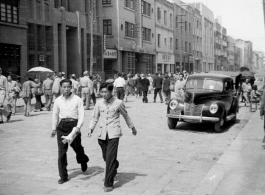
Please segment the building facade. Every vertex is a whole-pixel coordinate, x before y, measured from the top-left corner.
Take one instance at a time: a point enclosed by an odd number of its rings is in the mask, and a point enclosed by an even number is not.
[[[155,16],[155,5],[153,0],[127,0],[121,1],[111,0],[103,1],[103,23],[105,42],[104,66],[106,74],[106,77],[111,77],[118,72],[133,73],[131,74],[140,73],[150,73],[154,72],[156,67],[155,64],[156,59],[155,54],[155,22],[154,24]]]
[[[262,71],[264,71],[264,65],[263,67],[264,61],[264,53],[260,51],[253,51],[253,71],[257,72]]]
[[[241,58],[243,51],[242,53],[242,49],[236,46],[235,45],[235,50],[234,57],[235,65],[236,69],[234,70],[239,71],[239,68],[242,67],[242,56]]]
[[[30,0],[26,1],[8,0],[1,0],[1,6],[6,9],[1,9],[1,16],[11,7],[12,15],[10,22],[8,18],[1,20],[0,27],[1,38],[0,43],[2,48],[2,44],[10,45],[18,45],[16,51],[21,50],[18,52],[21,59],[16,62],[10,59],[3,62],[9,64],[15,64],[19,62],[19,65],[11,65],[10,67],[18,66],[20,70],[12,68],[11,72],[18,74],[23,77],[31,67],[41,66],[49,68],[56,72],[63,71],[68,75],[73,73],[80,77],[83,71],[91,69],[90,62],[93,62],[93,69],[95,73],[99,73],[104,78],[103,62],[102,57],[103,50],[102,37],[103,30],[102,22],[101,1],[77,0]],[[93,60],[90,60],[90,49],[93,48]],[[93,16],[90,14],[93,9]],[[13,5],[9,5],[11,1]]]
[[[241,61],[241,67],[246,67],[250,69],[251,71],[253,66],[253,61],[252,59],[253,55],[252,42],[248,41],[245,41],[241,39],[237,39],[235,42],[236,46],[240,48],[242,50]]]
[[[212,11],[206,6],[202,3],[201,2],[197,3],[193,3],[194,6],[199,10],[200,10],[200,14],[202,15],[202,71],[207,72],[213,70],[214,70],[214,60],[215,62],[214,53],[214,15]]]
[[[228,68],[229,66],[228,70],[231,71],[235,71],[239,69],[240,68],[236,66],[235,61],[235,41],[232,37],[228,36],[227,37],[228,46],[227,51],[228,58],[227,56],[228,64]]]
[[[156,53],[156,72],[164,73],[169,72],[175,72],[175,58],[173,50],[174,45],[173,40],[174,35],[173,26],[173,15],[174,11],[173,4],[168,2],[167,0],[155,0],[155,13],[156,17],[155,21]]]

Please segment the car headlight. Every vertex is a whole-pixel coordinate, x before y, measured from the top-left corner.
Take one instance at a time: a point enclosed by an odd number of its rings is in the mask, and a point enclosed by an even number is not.
[[[210,105],[210,111],[213,115],[214,114],[218,111],[218,105],[214,103]]]
[[[175,110],[178,104],[178,101],[176,100],[172,100],[169,105],[170,109],[174,110],[174,108]]]

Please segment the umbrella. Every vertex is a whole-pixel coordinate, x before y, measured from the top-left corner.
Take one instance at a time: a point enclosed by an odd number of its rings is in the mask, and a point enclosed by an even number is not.
[[[35,67],[31,69],[27,72],[36,73],[45,72],[49,72],[53,73],[53,71],[47,68],[43,67]]]

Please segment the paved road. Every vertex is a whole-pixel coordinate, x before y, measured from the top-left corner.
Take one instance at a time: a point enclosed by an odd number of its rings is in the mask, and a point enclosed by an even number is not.
[[[120,141],[118,159],[120,162],[119,174],[115,179],[115,190],[109,194],[121,195],[128,194],[142,194],[146,195],[165,194],[183,195],[192,194],[199,184],[241,131],[251,116],[247,108],[241,107],[236,124],[230,123],[227,127],[227,131],[220,134],[213,133],[213,125],[207,125],[180,123],[176,130],[169,130],[166,121],[166,108],[165,104],[155,103],[142,104],[140,99],[135,99],[135,97],[129,97],[130,102],[126,103],[127,109],[138,131],[138,135],[134,137],[122,118],[123,136]],[[103,194],[104,163],[101,156],[101,151],[95,134],[90,138],[86,137],[88,124],[92,111],[86,111],[86,120],[82,130],[83,134],[82,141],[86,153],[90,159],[87,172],[82,173],[79,166],[76,162],[74,153],[71,147],[68,153],[68,168],[70,181],[62,185],[56,184],[59,178],[57,167],[57,151],[58,153],[56,139],[50,139],[51,127],[51,113],[47,112],[35,113],[33,117],[26,118],[20,114],[12,117],[11,121],[0,126],[0,194],[5,194],[9,195],[18,194],[65,194],[75,194],[79,195],[88,194]]]

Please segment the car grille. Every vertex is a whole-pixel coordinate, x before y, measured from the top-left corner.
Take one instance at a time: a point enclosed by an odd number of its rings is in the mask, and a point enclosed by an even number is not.
[[[184,106],[184,115],[195,116],[201,116],[202,112],[202,109],[204,104],[201,104],[197,105],[185,103]]]

